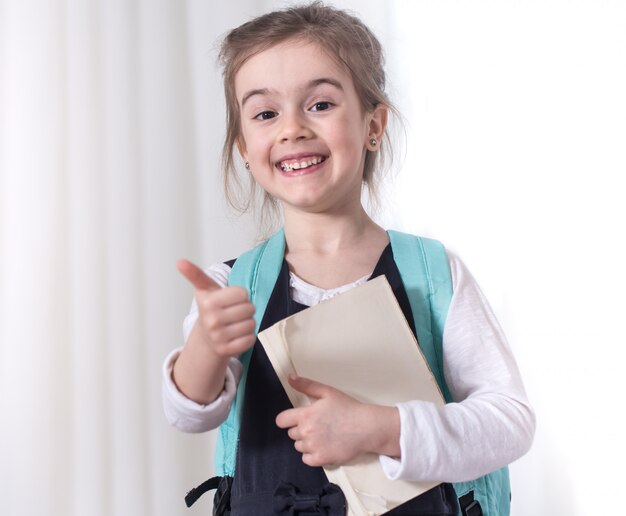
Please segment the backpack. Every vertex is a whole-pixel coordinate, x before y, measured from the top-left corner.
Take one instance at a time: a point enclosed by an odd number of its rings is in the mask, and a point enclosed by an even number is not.
[[[394,231],[388,231],[394,258],[409,299],[416,329],[419,345],[437,381],[447,403],[453,402],[443,374],[443,354],[442,343],[443,331],[452,294],[452,284],[448,258],[443,245],[437,241]],[[281,229],[272,237],[239,257],[234,264],[229,277],[229,285],[237,285],[246,288],[255,307],[256,332],[258,332],[263,316],[281,269],[285,250],[284,230]],[[508,516],[510,512],[510,490],[508,466],[468,482],[452,483],[459,498],[462,516]],[[245,389],[247,369],[252,352],[251,348],[240,357],[244,370],[228,418],[220,427],[215,454],[215,472],[222,477],[232,477],[235,469],[241,411]]]

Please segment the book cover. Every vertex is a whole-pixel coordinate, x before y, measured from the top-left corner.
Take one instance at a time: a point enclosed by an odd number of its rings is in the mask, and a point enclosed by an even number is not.
[[[392,406],[398,403],[417,399],[443,405],[444,399],[386,278],[381,276],[279,322],[259,334],[259,338],[290,400],[295,407],[308,406],[310,402],[306,395],[294,390],[288,383],[289,374],[306,377],[331,386],[364,403]],[[342,466],[324,468],[329,481],[340,486],[345,494],[350,516],[375,515],[383,514],[435,486],[438,482],[426,483],[390,480],[384,474],[377,454],[365,454]]]

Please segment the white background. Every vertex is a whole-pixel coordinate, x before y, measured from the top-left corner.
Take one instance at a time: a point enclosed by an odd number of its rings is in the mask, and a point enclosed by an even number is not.
[[[208,514],[208,498],[189,511],[182,506],[184,492],[211,475],[211,436],[185,436],[166,426],[160,407],[160,364],[166,353],[181,343],[181,321],[189,306],[191,290],[173,268],[181,255],[204,264],[233,258],[253,243],[254,220],[233,216],[223,203],[218,169],[224,122],[222,95],[214,48],[223,32],[280,4],[273,2],[144,1],[0,0],[0,515],[109,516]],[[390,94],[404,116],[406,137],[395,138],[400,147],[379,220],[388,227],[438,238],[465,260],[488,296],[509,338],[537,413],[538,427],[532,451],[512,466],[513,516],[615,514],[621,505],[626,426],[623,420],[625,338],[623,328],[625,263],[623,182],[626,166],[626,3],[618,1],[354,1],[335,4],[355,10],[377,34],[387,50]]]

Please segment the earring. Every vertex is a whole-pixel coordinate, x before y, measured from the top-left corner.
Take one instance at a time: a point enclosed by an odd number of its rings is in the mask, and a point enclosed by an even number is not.
[[[251,169],[250,168],[249,162],[246,161],[244,165],[247,170]]]
[[[376,138],[373,137],[369,140],[370,146],[371,144],[374,148],[376,146],[378,142],[377,142]]]

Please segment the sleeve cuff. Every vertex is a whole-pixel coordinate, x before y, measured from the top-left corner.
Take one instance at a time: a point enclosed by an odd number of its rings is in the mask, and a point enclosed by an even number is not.
[[[386,477],[391,480],[402,480],[406,470],[406,459],[408,452],[407,450],[406,435],[407,430],[410,425],[408,424],[405,409],[402,404],[397,404],[396,407],[398,408],[400,417],[400,449],[401,451],[400,458],[391,457],[384,455],[379,455],[379,460]]]
[[[399,480],[402,467],[401,460],[387,456],[381,455],[379,458],[383,471],[386,477],[391,480]]]
[[[183,432],[198,433],[214,429],[226,420],[242,373],[242,366],[238,360],[231,358],[227,368],[224,389],[215,401],[207,405],[199,404],[189,399],[178,390],[172,378],[173,365],[180,354],[182,347],[170,353],[164,362],[163,369],[162,394],[165,414],[169,423]]]

